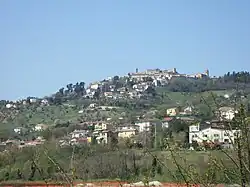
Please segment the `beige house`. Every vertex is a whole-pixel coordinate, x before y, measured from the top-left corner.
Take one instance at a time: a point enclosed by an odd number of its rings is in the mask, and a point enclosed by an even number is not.
[[[167,109],[166,114],[167,112],[167,116],[175,116],[179,114],[179,109],[176,107],[172,108]]]
[[[124,129],[119,131],[118,132],[118,138],[130,138],[134,136],[135,135],[136,135],[137,130],[135,129]]]
[[[238,112],[237,110],[236,110],[232,107],[223,107],[219,108],[219,112],[218,110],[217,113],[219,116],[220,120],[232,120]]]
[[[94,126],[94,130],[95,128],[94,132],[95,131],[107,130],[111,128],[112,126],[113,125],[106,123],[102,122],[98,122],[100,123],[96,123]]]

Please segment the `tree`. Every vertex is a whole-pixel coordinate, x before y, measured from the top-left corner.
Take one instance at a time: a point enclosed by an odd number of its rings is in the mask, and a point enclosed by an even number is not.
[[[59,88],[59,92],[63,97],[64,93],[64,88],[61,88],[60,90]]]

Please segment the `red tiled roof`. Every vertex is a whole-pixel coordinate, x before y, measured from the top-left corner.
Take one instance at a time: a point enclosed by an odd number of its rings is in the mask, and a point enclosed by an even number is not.
[[[169,117],[165,117],[164,120],[166,121],[170,121],[174,118]]]

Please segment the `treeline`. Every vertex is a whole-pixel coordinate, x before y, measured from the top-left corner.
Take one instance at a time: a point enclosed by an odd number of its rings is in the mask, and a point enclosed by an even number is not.
[[[230,73],[230,72],[219,78],[205,78],[201,79],[191,78],[180,77],[172,78],[169,83],[166,87],[169,91],[178,92],[200,92],[218,90],[222,90],[239,89],[243,90],[250,91],[250,76],[249,72],[242,72],[234,73],[236,72]]]
[[[110,180],[119,179],[123,181],[141,181],[146,178],[151,181],[156,180],[170,182],[183,182],[183,175],[186,176],[191,175],[187,171],[178,169],[177,165],[173,162],[173,158],[166,152],[136,151],[132,149],[127,149],[112,151],[107,147],[96,147],[80,146],[64,148],[61,148],[53,144],[48,145],[37,148],[25,148],[20,150],[13,148],[7,152],[0,155],[0,182],[13,180],[34,181],[50,181],[64,181],[65,175],[74,180],[82,180],[86,181],[91,180],[106,179]],[[177,157],[175,157],[176,161],[181,164],[181,168],[189,167],[189,163],[199,172],[200,180],[207,180],[207,178],[213,176],[211,179],[214,183],[227,183],[229,180],[238,183],[237,174],[239,173],[233,173],[234,168],[230,160],[226,160],[227,165],[223,168],[212,171],[211,175],[207,175],[210,166],[206,158],[206,155],[201,156],[199,152],[188,153],[186,152],[179,152]],[[186,161],[182,160],[182,156],[185,156]],[[200,158],[194,161],[194,158],[198,156]]]

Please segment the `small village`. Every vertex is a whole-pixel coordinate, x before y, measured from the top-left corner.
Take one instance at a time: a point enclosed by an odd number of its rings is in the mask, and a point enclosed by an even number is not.
[[[173,163],[174,155],[178,154],[177,158],[189,163],[195,163],[202,169],[207,161],[208,155],[218,154],[217,158],[223,157],[221,153],[234,151],[237,147],[242,136],[245,126],[241,126],[242,120],[247,125],[250,121],[250,91],[246,91],[250,88],[245,82],[249,79],[249,72],[228,73],[220,77],[210,77],[208,69],[204,72],[191,75],[180,73],[175,68],[171,70],[150,69],[142,72],[136,69],[134,73],[128,73],[124,76],[116,75],[87,85],[83,82],[70,83],[60,89],[55,93],[41,98],[30,96],[24,99],[13,101],[4,100],[0,101],[0,158],[15,165],[1,169],[0,180],[42,180],[41,175],[34,174],[42,168],[50,180],[62,180],[58,174],[56,167],[70,168],[65,170],[69,176],[76,176],[82,179],[95,178],[124,177],[143,176],[148,169],[156,176],[150,178],[162,181],[173,181],[165,167],[159,166],[160,161],[169,164]],[[244,88],[236,89],[235,76],[244,83]],[[35,167],[36,159],[40,162],[39,168]],[[171,166],[172,171],[177,172],[175,166]],[[155,156],[162,159],[158,161]],[[25,169],[19,169],[21,165]],[[61,166],[56,166],[58,162]]]

